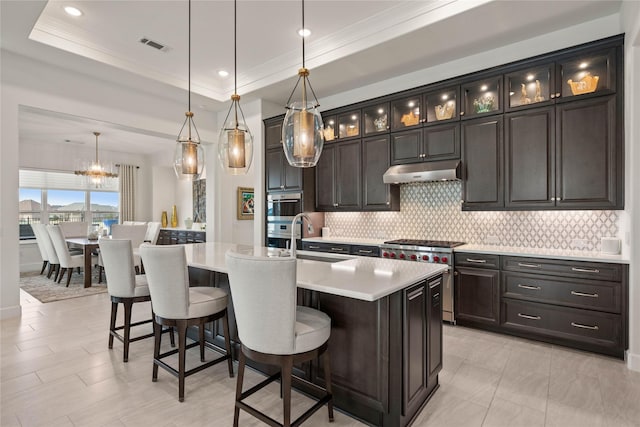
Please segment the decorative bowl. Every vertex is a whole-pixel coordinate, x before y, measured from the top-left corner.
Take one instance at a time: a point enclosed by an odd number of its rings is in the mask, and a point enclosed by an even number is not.
[[[455,111],[455,105],[453,102],[449,102],[441,105],[436,105],[434,108],[437,120],[446,120],[452,118]]]
[[[595,92],[599,80],[599,76],[592,76],[589,74],[587,74],[578,81],[573,81],[570,79],[567,81],[570,86],[573,95],[578,95]]]
[[[494,108],[494,103],[495,101],[493,95],[487,95],[478,99],[475,99],[473,103],[476,111],[474,112],[478,113],[491,112]]]
[[[404,124],[404,126],[411,126],[415,125],[419,123],[419,115],[415,115],[413,111],[412,111],[407,114],[402,115],[400,122]]]

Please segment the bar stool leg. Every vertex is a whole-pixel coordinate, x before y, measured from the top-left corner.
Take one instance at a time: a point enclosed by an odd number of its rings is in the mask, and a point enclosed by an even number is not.
[[[233,378],[234,375],[233,370],[233,366],[232,353],[230,341],[230,336],[228,318],[228,313],[225,309],[225,313],[222,319],[223,323],[223,329],[225,340],[225,346],[227,353],[229,357],[227,360],[229,373],[229,378]]]
[[[154,341],[154,358],[152,378],[152,382],[156,382],[158,375],[158,365],[155,361],[159,359],[160,353],[161,339],[162,329],[162,325],[158,324],[155,319],[155,314],[153,317]]]
[[[323,354],[324,364],[325,388],[328,394],[332,394],[331,377],[330,360],[330,356],[328,348]],[[334,422],[333,403],[333,398],[327,402],[329,421]]]
[[[238,376],[236,385],[236,404],[234,410],[234,421],[233,426],[238,427],[239,415],[240,409],[237,404],[240,401],[242,393],[244,372],[246,359],[242,349],[240,349],[239,358],[238,372]]]
[[[116,323],[117,313],[118,303],[112,301],[111,314],[110,326],[110,330],[108,344],[108,348],[112,350],[113,346],[114,337],[113,333],[115,333]]]
[[[123,301],[124,309],[124,340],[123,345],[124,343],[124,349],[123,362],[128,362],[129,347],[130,341],[130,336],[131,320],[133,301],[129,300]]]
[[[200,354],[201,362],[205,362],[205,357],[204,332],[204,323],[200,323],[198,326],[199,338],[200,350]]]
[[[186,354],[186,340],[187,324],[186,320],[177,320],[178,336],[178,344],[179,364],[178,374],[179,384],[179,401],[182,402],[184,401],[184,388],[185,376]]]
[[[281,379],[283,386],[283,408],[284,412],[283,427],[290,427],[291,423],[291,384],[292,380],[293,356],[284,356],[283,361],[282,368]]]

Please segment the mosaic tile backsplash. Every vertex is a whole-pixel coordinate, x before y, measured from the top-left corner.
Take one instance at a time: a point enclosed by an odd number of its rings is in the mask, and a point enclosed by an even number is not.
[[[325,214],[325,225],[330,228],[332,236],[384,239],[408,238],[416,239],[456,240],[474,244],[494,244],[506,246],[600,251],[600,237],[618,237],[619,224],[617,211],[507,211],[462,212],[461,207],[461,181],[418,183],[401,185],[400,212],[357,212]]]

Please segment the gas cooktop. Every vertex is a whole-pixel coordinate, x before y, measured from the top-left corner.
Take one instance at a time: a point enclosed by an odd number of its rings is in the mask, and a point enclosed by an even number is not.
[[[413,239],[398,239],[396,240],[385,241],[384,244],[399,245],[415,246],[428,247],[449,248],[453,248],[464,244],[464,242],[450,241],[427,240]]]

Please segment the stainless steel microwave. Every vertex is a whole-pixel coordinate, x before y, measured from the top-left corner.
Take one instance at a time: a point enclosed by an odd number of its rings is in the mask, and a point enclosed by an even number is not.
[[[302,205],[302,193],[287,193],[283,194],[267,194],[267,221],[292,221],[296,214],[303,212]]]

